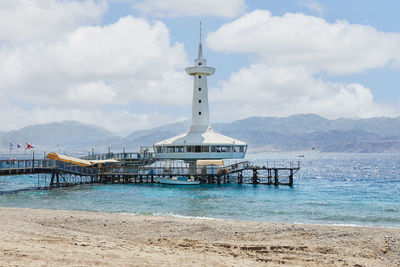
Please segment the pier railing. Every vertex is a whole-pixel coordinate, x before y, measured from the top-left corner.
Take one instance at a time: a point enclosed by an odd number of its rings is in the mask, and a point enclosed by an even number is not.
[[[86,167],[68,163],[57,161],[56,164],[56,170],[59,171],[71,174],[79,175],[84,176],[89,176],[96,175],[100,173],[100,169],[91,167]]]
[[[109,159],[124,160],[136,160],[153,159],[154,157],[154,153],[146,153],[144,154],[135,152],[117,153],[109,152],[111,153],[96,154],[92,154],[85,156],[81,157],[82,159],[89,160],[105,160]]]
[[[296,165],[291,161],[288,166],[282,166],[272,165],[258,166],[253,164],[249,161],[238,162],[227,166],[198,166],[192,170],[187,166],[157,166],[138,164],[126,164],[122,162],[115,164],[110,164],[99,168],[94,166],[92,167],[86,167],[64,162],[58,161],[38,159],[39,160],[20,160],[10,159],[8,160],[0,160],[0,173],[4,175],[9,174],[15,174],[27,172],[50,172],[55,170],[72,173],[79,175],[98,175],[105,174],[136,175],[205,175],[216,175],[228,173],[234,173],[255,169],[260,170],[273,169],[284,170],[291,169],[296,170],[300,169],[300,162]]]
[[[25,159],[21,160],[13,159],[9,159],[7,160],[0,160],[0,175],[4,175],[24,173],[50,172],[52,170],[56,168],[56,162],[42,159]]]
[[[58,172],[65,172],[78,175],[83,175],[85,176],[90,175],[94,175],[100,172],[100,169],[85,167],[63,162],[45,159],[38,159],[22,160],[10,159],[8,160],[0,160],[0,175],[14,175],[30,173],[49,173],[57,171]]]
[[[163,175],[167,176],[180,175],[217,175],[234,174],[240,172],[247,171],[245,170],[251,171],[255,169],[260,171],[267,170],[300,170],[300,161],[295,165],[292,161],[287,165],[278,165],[274,164],[271,168],[271,165],[259,166],[253,164],[249,161],[243,161],[225,166],[214,166],[210,165],[204,166],[198,166],[192,169],[189,168],[188,164],[181,166],[170,166],[166,165],[162,166],[160,165],[156,166],[152,165],[133,165],[117,164],[104,167],[99,170],[98,174],[106,174],[115,175],[119,174],[124,175],[152,175],[159,176]]]

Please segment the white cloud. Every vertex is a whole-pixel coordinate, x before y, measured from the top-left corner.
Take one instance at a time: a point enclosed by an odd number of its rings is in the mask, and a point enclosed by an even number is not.
[[[378,68],[400,62],[400,35],[380,32],[371,26],[352,25],[342,20],[331,24],[320,18],[298,14],[286,14],[281,17],[273,17],[269,11],[257,10],[225,25],[207,37],[207,44],[217,51],[244,53],[250,54],[251,66],[245,67],[232,74],[228,81],[220,82],[219,87],[212,90],[212,108],[217,120],[236,119],[251,116],[284,116],[296,113],[315,113],[329,118],[352,117],[399,116],[399,108],[385,106],[375,103],[370,89],[358,83],[333,82],[319,78],[321,72],[333,75],[357,73],[372,68]]]
[[[318,114],[327,118],[352,117],[358,117],[362,118],[378,116],[390,116],[399,112],[392,108],[379,105],[374,103],[373,96],[369,88],[357,83],[333,83],[314,78],[307,70],[301,67],[277,66],[270,66],[261,63],[257,63],[232,74],[229,80],[221,83],[220,88],[214,88],[211,92],[210,98],[213,118],[220,121],[240,119],[250,116],[286,116],[301,113],[311,113]]]
[[[56,0],[13,0],[9,1],[0,1],[0,40],[14,43],[18,43],[36,40],[36,41],[55,40],[64,34],[73,30],[77,27],[83,25],[88,25],[99,22],[102,16],[107,9],[107,5],[106,1],[102,0],[97,1],[93,0],[76,1]]]
[[[78,84],[68,90],[66,95],[68,100],[76,103],[82,106],[90,106],[94,104],[98,105],[101,104],[112,104],[116,102],[116,92],[109,86],[104,83],[104,81],[99,81],[93,82]]]
[[[149,24],[146,20],[130,17],[124,17],[114,24],[102,27],[98,26],[92,26],[80,27],[59,41],[42,44],[32,44],[15,46],[14,48],[0,47],[0,90],[17,97],[21,100],[42,106],[75,107],[88,108],[108,103],[114,103],[125,104],[133,102],[142,102],[163,105],[184,105],[190,102],[190,77],[184,74],[184,67],[189,64],[182,45],[178,43],[171,45],[168,30],[163,23]],[[81,105],[87,101],[88,105]]]
[[[322,4],[315,0],[300,0],[299,3],[299,5],[303,6],[314,12],[318,14],[320,14],[324,13],[324,8]]]
[[[241,14],[246,10],[245,0],[187,0],[183,1],[175,0],[143,0],[141,1],[136,1],[133,5],[135,8],[146,14],[158,17],[167,17],[190,16],[211,16],[231,18]]]
[[[370,26],[350,24],[346,21],[338,21],[331,24],[320,18],[297,13],[298,14],[288,13],[282,16],[272,16],[270,11],[256,10],[230,23],[221,26],[218,30],[207,37],[207,44],[212,48],[219,51],[247,53],[254,55],[261,61],[268,61],[272,64],[300,65],[305,66],[312,72],[326,72],[333,75],[355,73],[374,68],[381,68],[388,64],[397,64],[400,60],[400,34],[381,32]]]
[[[190,103],[192,83],[190,77],[184,73],[184,67],[189,65],[182,43],[171,44],[168,28],[161,22],[150,23],[144,19],[127,16],[112,24],[104,26],[81,26],[54,41],[30,42],[11,45],[0,43],[0,92],[6,105],[1,120],[4,130],[19,128],[28,124],[41,123],[69,119],[94,123],[109,129],[125,133],[174,120],[173,116],[166,114],[160,114],[157,110],[159,106],[184,106]],[[133,108],[125,110],[126,105],[133,106],[141,106],[150,105],[154,111],[143,111]],[[102,109],[107,105],[107,112]]]

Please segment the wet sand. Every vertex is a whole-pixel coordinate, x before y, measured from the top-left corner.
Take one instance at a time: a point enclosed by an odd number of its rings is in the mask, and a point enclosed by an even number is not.
[[[222,220],[194,219],[105,213],[7,208],[0,208],[1,221],[0,228],[0,266],[355,266],[400,266],[400,229],[336,226],[303,225]]]

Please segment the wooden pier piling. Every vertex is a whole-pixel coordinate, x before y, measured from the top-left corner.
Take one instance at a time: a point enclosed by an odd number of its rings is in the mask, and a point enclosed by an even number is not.
[[[293,174],[293,169],[290,169],[289,182],[289,186],[293,186],[293,178],[294,172]]]
[[[278,170],[276,169],[274,169],[274,185],[277,186],[279,185],[279,179]]]

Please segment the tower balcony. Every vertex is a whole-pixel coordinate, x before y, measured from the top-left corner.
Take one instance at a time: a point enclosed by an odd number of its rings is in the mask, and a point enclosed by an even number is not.
[[[189,67],[185,69],[187,73],[187,74],[192,75],[202,74],[205,75],[213,75],[215,72],[215,68],[203,66],[192,66],[194,67]]]

